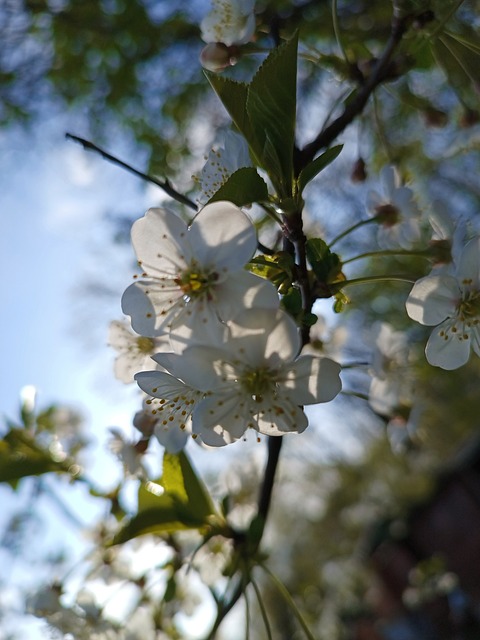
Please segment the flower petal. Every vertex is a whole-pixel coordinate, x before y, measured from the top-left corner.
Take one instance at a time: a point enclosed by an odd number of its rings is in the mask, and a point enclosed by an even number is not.
[[[208,396],[198,404],[193,413],[193,433],[198,434],[204,443],[211,446],[223,446],[241,438],[244,434],[248,426],[249,419],[248,402],[240,397],[238,393],[235,391],[229,394],[215,394]]]
[[[230,324],[231,332],[231,341],[228,346],[242,361],[253,367],[263,366],[267,363],[274,367],[293,360],[300,350],[301,342],[298,329],[294,321],[283,311],[269,309],[256,308],[245,310],[239,313]]]
[[[187,238],[187,226],[183,220],[170,211],[158,208],[150,208],[143,217],[133,223],[131,235],[134,248],[142,269],[150,276],[161,277],[166,275],[175,276],[178,272],[183,270],[193,257],[193,252]]]
[[[462,252],[459,261],[456,273],[459,283],[462,289],[480,291],[480,237],[475,237],[467,243]]]
[[[195,217],[189,229],[189,239],[191,246],[195,248],[195,258],[203,267],[210,267],[214,266],[219,270],[226,269],[235,271],[243,267],[255,252],[257,243],[255,228],[249,218],[233,203],[225,201],[219,201],[205,206]]]
[[[470,335],[466,334],[460,336],[452,332],[451,328],[454,323],[450,320],[446,320],[432,331],[432,333],[427,343],[425,351],[427,361],[434,366],[437,366],[447,370],[454,370],[464,365],[468,361],[470,354]]]
[[[123,294],[121,303],[123,312],[131,317],[132,327],[136,333],[148,337],[160,336],[168,330],[168,326],[179,309],[183,308],[184,304],[182,293],[180,289],[172,289],[163,285],[161,280],[155,281],[139,281],[130,285]]]
[[[456,313],[457,306],[461,298],[461,292],[454,277],[446,275],[434,275],[422,278],[416,282],[406,302],[406,309],[409,317],[418,322],[425,325],[435,325],[443,321],[448,317],[453,317]]]
[[[341,369],[339,364],[328,358],[324,358],[306,355],[298,358],[293,364],[287,374],[287,379],[282,383],[282,387],[288,389],[290,397],[299,405],[313,404],[327,402],[336,397],[341,390],[342,384],[339,376]]]

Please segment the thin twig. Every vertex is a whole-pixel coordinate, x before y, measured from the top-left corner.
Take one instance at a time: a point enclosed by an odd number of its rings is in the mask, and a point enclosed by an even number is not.
[[[310,162],[320,150],[330,145],[337,137],[363,110],[367,103],[370,96],[376,88],[385,78],[394,53],[406,30],[409,16],[405,16],[400,19],[394,15],[392,22],[391,33],[383,53],[378,60],[374,69],[358,92],[354,99],[346,106],[342,114],[327,127],[318,134],[316,138],[304,147],[298,154],[296,170],[298,174]]]
[[[159,180],[138,170],[102,149],[93,143],[85,139],[67,132],[65,137],[81,144],[83,148],[100,154],[104,159],[125,169],[131,173],[150,183],[154,184],[159,187],[173,199],[183,204],[196,211],[197,207],[194,202],[174,189],[168,180]]]

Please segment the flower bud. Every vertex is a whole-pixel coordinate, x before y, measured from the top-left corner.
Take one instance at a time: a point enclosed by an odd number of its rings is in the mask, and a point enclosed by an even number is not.
[[[208,43],[203,49],[200,55],[200,61],[203,67],[208,70],[214,72],[219,72],[230,66],[232,66],[236,64],[238,60],[238,47],[234,46],[229,47],[222,43]]]
[[[361,157],[359,157],[354,164],[350,177],[352,182],[355,183],[364,182],[367,177],[366,167],[364,159]]]

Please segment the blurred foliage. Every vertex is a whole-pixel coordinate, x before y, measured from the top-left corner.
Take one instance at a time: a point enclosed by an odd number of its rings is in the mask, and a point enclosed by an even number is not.
[[[375,579],[368,566],[368,547],[380,520],[405,521],[413,505],[431,496],[437,475],[456,449],[478,435],[480,365],[477,359],[454,373],[428,367],[421,353],[428,331],[412,327],[404,311],[405,285],[377,283],[347,290],[350,298],[341,299],[335,310],[344,309],[354,342],[378,318],[410,332],[418,356],[411,368],[422,405],[416,424],[409,424],[409,407],[395,424],[365,408],[363,399],[345,398],[338,423],[348,414],[369,425],[364,431],[352,419],[351,432],[358,432],[362,450],[352,459],[324,455],[320,437],[303,460],[287,449],[268,530],[269,566],[278,573],[321,640],[351,639],[352,620],[372,612],[368,594]],[[97,143],[111,143],[118,126],[147,153],[150,172],[176,178],[198,142],[195,127],[209,131],[228,121],[197,62],[201,46],[198,22],[208,9],[208,2],[136,0],[22,0],[5,0],[0,10],[0,123],[5,126],[14,121],[33,122],[53,103],[73,107],[86,115],[91,135]],[[405,178],[427,178],[421,204],[438,196],[456,214],[465,214],[475,227],[480,209],[478,135],[480,71],[479,2],[454,0],[396,0],[398,12],[415,16],[373,99],[358,120],[358,155],[367,157],[358,179],[374,174],[387,162],[396,163]],[[300,30],[299,137],[305,142],[301,124],[307,122],[312,104],[319,103],[327,115],[312,131],[324,130],[360,92],[390,36],[392,5],[381,0],[338,1],[337,38],[333,36],[331,3],[323,0],[296,2],[277,0],[257,2],[257,47],[270,47]],[[57,406],[39,412],[23,403],[18,423],[8,423],[0,441],[0,479],[18,489],[23,478],[54,472],[74,481],[82,478],[80,458],[87,445],[77,416]],[[176,536],[180,529],[200,529],[196,543],[206,543],[206,526],[217,510],[187,462],[167,458],[163,478],[164,493],[158,499],[140,483],[138,515],[123,521],[117,543],[150,531],[149,510],[154,513],[160,538],[175,552],[162,608],[180,597],[175,575],[183,560]],[[299,186],[314,209],[322,197],[351,205],[344,218],[329,216],[319,234],[335,235],[360,207],[359,182],[348,184],[348,174],[356,159],[339,157],[333,171],[305,186],[338,152],[333,147],[301,172]],[[311,268],[326,282],[339,276],[342,261],[367,249],[367,231],[335,247],[335,254],[316,233],[309,246]],[[299,292],[288,288],[294,266],[281,251],[255,259],[252,271],[270,274],[295,313]],[[415,279],[428,272],[432,263],[422,257],[377,257],[364,262],[363,275],[376,275],[380,269]],[[274,586],[262,576],[262,590],[275,638],[294,639],[297,627]],[[259,483],[248,468],[236,471],[238,488],[223,499],[228,516],[246,505],[253,508]],[[245,169],[243,175],[232,176],[221,195],[246,205],[242,190],[255,189],[253,200],[266,199],[266,185],[254,169]],[[247,46],[239,64],[211,82],[217,88],[232,80],[249,82],[264,54],[249,55]],[[121,482],[107,494],[91,488],[91,496],[106,499],[115,522],[125,516]],[[253,623],[252,638],[266,637],[260,614]],[[112,540],[106,523],[100,543]],[[366,375],[359,383],[367,391]],[[178,637],[172,622],[170,637]],[[289,117],[289,145],[293,125]]]

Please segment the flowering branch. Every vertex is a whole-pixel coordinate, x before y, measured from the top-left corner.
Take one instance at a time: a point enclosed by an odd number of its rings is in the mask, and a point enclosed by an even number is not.
[[[329,146],[338,136],[357,116],[361,114],[371,95],[380,84],[391,76],[391,65],[393,56],[405,33],[411,16],[400,17],[394,13],[392,20],[390,36],[382,55],[378,60],[372,72],[367,78],[355,97],[345,108],[343,113],[327,127],[318,134],[316,138],[299,151],[296,160],[296,169],[298,173],[313,160],[315,156],[320,150]]]
[[[187,197],[175,190],[168,180],[161,181],[136,169],[135,168],[105,151],[93,143],[85,139],[67,132],[65,137],[81,144],[83,148],[100,154],[104,159],[125,169],[131,173],[159,187],[173,199],[183,204],[196,211],[197,207],[195,203]]]

